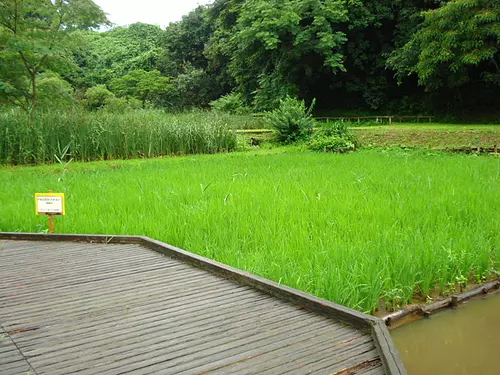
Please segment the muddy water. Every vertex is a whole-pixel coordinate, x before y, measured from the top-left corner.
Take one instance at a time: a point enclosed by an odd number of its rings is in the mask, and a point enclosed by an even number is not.
[[[450,375],[500,375],[500,293],[486,299],[474,300],[462,305],[457,310],[447,310],[433,315],[430,319],[420,320],[392,331],[391,335],[409,375],[425,375],[429,374]]]

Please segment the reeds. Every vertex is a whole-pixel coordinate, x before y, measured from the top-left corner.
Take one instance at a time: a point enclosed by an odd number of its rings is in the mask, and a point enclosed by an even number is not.
[[[28,124],[25,114],[14,109],[0,114],[0,164],[31,164],[54,163],[63,155],[76,161],[108,160],[113,159],[147,158],[183,154],[214,153],[233,150],[236,145],[236,137],[227,117],[207,112],[195,112],[180,114],[168,114],[164,112],[151,110],[143,110],[124,113],[115,113],[103,111],[93,112],[78,110],[63,112],[41,112],[36,114]]]

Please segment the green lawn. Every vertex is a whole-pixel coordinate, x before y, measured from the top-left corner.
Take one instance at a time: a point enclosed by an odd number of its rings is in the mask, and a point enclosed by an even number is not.
[[[69,233],[137,234],[145,235],[363,311],[374,311],[381,297],[399,303],[407,302],[416,292],[425,296],[437,286],[442,292],[453,287],[453,283],[490,277],[500,270],[500,158],[491,156],[458,155],[421,151],[388,151],[366,150],[344,155],[303,152],[290,148],[280,148],[272,150],[212,155],[198,155],[174,158],[70,164],[65,172],[60,165],[29,167],[0,167],[1,197],[0,231],[44,231],[47,218],[34,216],[34,193],[47,191],[64,192],[67,198],[67,216],[55,218],[56,231]]]

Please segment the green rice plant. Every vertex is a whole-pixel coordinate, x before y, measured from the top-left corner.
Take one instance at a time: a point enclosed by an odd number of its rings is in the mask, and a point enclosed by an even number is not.
[[[56,232],[146,235],[196,253],[362,311],[374,312],[383,297],[391,308],[406,303],[416,296],[424,298],[446,291],[449,285],[464,286],[465,280],[485,280],[500,273],[500,158],[398,150],[362,150],[349,154],[319,153],[276,147],[271,150],[255,150],[239,153],[88,163],[71,162],[62,173],[61,165],[0,168],[1,205],[0,231],[42,231],[46,229],[46,218],[33,215],[34,193],[50,190],[66,193],[66,216],[55,218]],[[149,138],[138,137],[147,145]]]
[[[235,150],[236,145],[236,136],[226,117],[202,111],[179,114],[168,114],[160,111],[142,110],[119,113],[102,110],[95,112],[77,110],[66,112],[39,112],[28,124],[23,113],[12,110],[0,114],[0,164],[36,164],[58,162],[56,156],[62,148],[68,147],[67,154],[76,161],[83,161],[140,158],[147,158],[182,154],[213,153]]]

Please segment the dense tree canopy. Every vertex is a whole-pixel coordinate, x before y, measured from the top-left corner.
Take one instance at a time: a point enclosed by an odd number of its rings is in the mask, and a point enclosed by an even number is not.
[[[106,17],[102,10],[91,0],[43,0],[33,1],[11,0],[2,0],[0,4],[0,98],[18,105],[31,112],[36,106],[38,97],[37,92],[37,78],[40,73],[47,71],[53,71],[67,76],[75,67],[72,57],[72,52],[76,45],[72,31],[90,29],[107,23]]]
[[[107,22],[102,12],[91,0],[40,1],[0,0],[0,99],[31,109],[37,103],[37,79],[40,75],[40,94],[58,96],[57,104],[71,103],[73,98],[89,100],[84,92],[95,87],[96,108],[120,101],[135,101],[173,109],[203,107],[223,96],[231,99],[231,108],[239,104],[255,111],[273,108],[280,100],[290,95],[311,103],[315,97],[317,111],[338,113],[368,111],[400,113],[436,113],[493,112],[500,102],[500,0],[214,0],[212,4],[198,7],[164,30],[157,26],[139,23],[102,32],[89,30]]]
[[[500,86],[500,1],[490,0],[455,0],[447,3],[438,9],[426,11],[422,14],[424,21],[404,46],[394,51],[388,61],[389,66],[395,68],[400,80],[406,75],[414,74],[418,75],[418,82],[430,90],[438,89],[443,86],[449,86],[453,87],[462,85],[473,79],[477,79]]]

